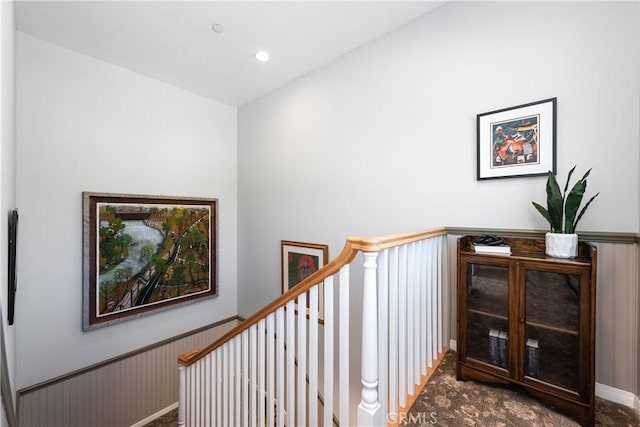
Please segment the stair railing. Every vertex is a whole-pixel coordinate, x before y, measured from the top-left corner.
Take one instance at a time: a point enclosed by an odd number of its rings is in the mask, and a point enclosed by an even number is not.
[[[446,230],[441,228],[426,231],[373,238],[349,237],[339,256],[204,349],[179,356],[179,426],[280,426],[331,425],[350,426],[350,383],[349,378],[350,342],[357,338],[349,336],[349,314],[350,266],[359,252],[363,254],[361,362],[361,391],[357,411],[357,426],[377,426],[398,423],[432,363],[443,349],[443,296],[446,289]]]

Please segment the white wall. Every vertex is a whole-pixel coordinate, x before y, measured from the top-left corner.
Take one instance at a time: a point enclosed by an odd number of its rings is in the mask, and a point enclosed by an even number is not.
[[[236,109],[23,34],[18,32],[17,43],[17,203],[20,210],[19,283],[16,313],[18,373],[18,387],[23,388],[236,314],[237,310],[236,280],[237,226],[237,113]],[[82,332],[82,191],[219,198],[219,297],[87,332]]]
[[[636,409],[640,411],[640,357],[637,357],[637,362],[638,364],[636,370],[637,375],[636,382],[636,396]],[[640,313],[636,313],[636,318],[637,324],[636,329],[637,333],[637,337],[635,341],[637,350],[640,354]],[[640,8],[637,9],[636,16],[636,22],[640,22]],[[637,292],[638,299],[637,304],[640,309],[640,292]],[[637,282],[635,283],[640,283],[640,270],[637,273]],[[640,105],[640,87],[638,87],[638,102]],[[639,118],[638,123],[639,131],[640,133],[640,110],[638,114]],[[640,174],[638,177],[639,186],[640,188]],[[640,208],[638,214],[640,222]],[[640,163],[640,156],[638,162]]]
[[[575,163],[580,175],[593,166],[587,193],[602,192],[578,226],[581,231],[638,232],[638,199],[640,36],[637,2],[451,2],[437,10],[239,109],[239,259],[251,263],[251,268],[239,268],[239,313],[247,316],[279,293],[279,240],[286,239],[330,244],[330,259],[339,253],[347,235],[377,235],[442,226],[547,229],[547,225],[530,203],[545,200],[545,177],[476,181],[476,114],[552,97],[558,97],[557,146],[558,175],[563,179]]]
[[[15,207],[16,197],[15,154],[15,46],[15,19],[13,2],[4,1],[0,3],[0,50],[1,54],[0,79],[0,114],[1,118],[0,137],[0,294],[3,331],[6,346],[7,366],[10,382],[15,392],[15,341],[15,327],[8,326],[7,317],[8,310],[7,299],[7,280],[8,276],[7,259],[7,233],[8,229],[7,220],[8,212]],[[1,418],[5,418],[5,410]],[[15,403],[15,395],[12,399]]]

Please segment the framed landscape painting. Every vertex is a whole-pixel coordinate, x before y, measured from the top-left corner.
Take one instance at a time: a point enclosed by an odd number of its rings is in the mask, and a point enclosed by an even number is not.
[[[282,289],[282,293],[286,292],[314,273],[325,265],[328,261],[328,245],[287,241],[281,241]],[[320,284],[318,297],[319,303],[319,318],[322,322],[323,316],[323,288]],[[309,307],[309,300],[307,295],[307,310]]]
[[[477,115],[477,180],[501,178],[546,175],[548,171],[556,172],[556,97],[544,100],[502,109]]]
[[[113,194],[83,192],[83,329],[88,330],[217,295],[217,199],[191,198]]]

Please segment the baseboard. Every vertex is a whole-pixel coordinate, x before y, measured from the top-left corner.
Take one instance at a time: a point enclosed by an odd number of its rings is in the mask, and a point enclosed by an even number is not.
[[[630,392],[626,391],[613,387],[604,384],[596,383],[595,386],[595,392],[596,396],[637,410],[640,410],[640,402],[637,396]]]
[[[596,383],[595,386],[595,392],[596,396],[640,411],[640,397],[637,396],[630,392],[613,387],[604,384]],[[451,338],[449,348],[455,351],[457,350],[457,341]]]
[[[154,420],[178,408],[178,402],[175,402],[175,403],[161,410],[130,426],[131,427],[142,427]]]

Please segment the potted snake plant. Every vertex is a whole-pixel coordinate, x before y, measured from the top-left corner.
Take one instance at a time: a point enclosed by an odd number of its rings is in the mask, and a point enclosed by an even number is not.
[[[577,256],[577,250],[578,236],[575,232],[578,223],[591,203],[600,194],[598,193],[591,197],[581,210],[579,210],[587,185],[587,178],[590,173],[591,169],[586,172],[582,178],[578,180],[567,194],[570,180],[576,166],[569,171],[564,190],[562,194],[554,173],[549,171],[546,185],[547,203],[546,208],[535,202],[532,202],[534,206],[549,223],[551,231],[545,234],[546,254],[553,257],[570,258]]]

